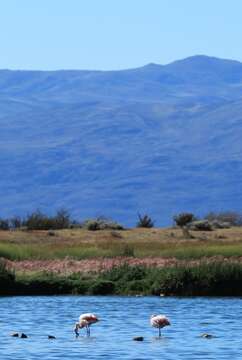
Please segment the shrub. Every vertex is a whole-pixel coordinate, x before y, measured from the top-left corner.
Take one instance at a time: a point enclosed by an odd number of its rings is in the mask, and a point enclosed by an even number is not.
[[[116,282],[121,281],[125,283],[129,281],[136,280],[141,280],[145,278],[146,274],[146,268],[142,266],[130,266],[127,264],[125,264],[120,266],[111,268],[111,269],[103,273],[103,278],[107,279],[108,280]]]
[[[83,225],[83,227],[90,231],[93,231],[100,230],[100,226],[99,222],[95,219],[92,219],[85,221]]]
[[[115,286],[114,282],[107,280],[98,279],[92,284],[89,290],[89,293],[93,295],[104,295],[113,294],[115,290]]]
[[[56,276],[51,273],[43,273],[24,278],[26,277],[18,279],[17,285],[18,291],[21,294],[41,295],[66,294],[71,293],[73,288],[71,281],[67,278]]]
[[[226,211],[222,212],[211,212],[206,215],[205,218],[206,219],[210,222],[215,224],[215,227],[217,222],[219,228],[220,226],[228,224],[231,226],[242,226],[242,214],[239,213],[234,211]]]
[[[202,263],[192,266],[188,265],[184,266],[178,266],[159,270],[158,278],[152,289],[153,295],[158,295],[161,293],[169,295],[197,296],[202,295],[207,295],[220,296],[224,295],[228,296],[233,295],[242,295],[242,289],[241,283],[242,273],[242,268],[241,264],[235,263],[229,263],[225,264],[220,262],[206,263]]]
[[[188,229],[187,225],[193,221],[196,220],[195,216],[191,213],[181,213],[179,214],[174,216],[173,218],[177,226],[181,227],[182,231],[183,231],[183,235],[184,237],[190,239],[188,238],[193,238],[193,237],[190,233]]]
[[[7,269],[6,264],[6,262],[2,259],[0,259],[0,295],[7,295],[12,293],[10,292],[14,290],[14,288],[15,276],[13,272]]]
[[[44,214],[38,210],[35,211],[31,214],[27,216],[27,218],[24,223],[28,230],[46,230],[65,229],[70,227],[71,221],[70,216],[67,210],[61,209],[62,210],[58,210],[55,216],[51,217]]]
[[[5,219],[0,219],[0,230],[2,230],[6,231],[10,229],[9,220]]]
[[[61,210],[58,210],[54,218],[53,217],[54,227],[56,229],[65,229],[69,228],[71,223],[70,216],[69,212],[68,211],[64,209],[59,209]]]
[[[26,226],[28,230],[47,230],[52,229],[54,228],[54,224],[53,220],[42,213],[38,210],[27,216],[27,218],[25,222],[25,226]]]
[[[10,227],[13,229],[17,229],[21,228],[23,224],[23,219],[22,221],[21,217],[17,216],[15,216],[11,218],[9,222],[10,223]]]
[[[195,216],[191,213],[181,213],[179,214],[174,216],[173,218],[177,226],[182,227],[186,226],[187,224],[191,223],[191,222],[196,220]]]
[[[125,293],[128,294],[135,294],[140,293],[144,294],[145,293],[149,293],[150,291],[150,287],[148,282],[146,281],[148,280],[132,280],[126,284]]]
[[[150,228],[154,227],[154,223],[151,218],[152,217],[150,217],[146,214],[142,216],[143,215],[138,214],[138,221],[136,225],[136,227],[146,228]]]
[[[205,220],[200,220],[198,221],[194,221],[191,223],[189,223],[189,229],[197,231],[211,231],[213,230],[212,225],[209,221]]]
[[[122,230],[124,229],[123,226],[112,220],[104,217],[100,217],[93,219],[89,219],[85,221],[82,225],[82,227],[87,229],[88,230],[92,231],[101,230],[107,230],[105,229],[114,230]]]

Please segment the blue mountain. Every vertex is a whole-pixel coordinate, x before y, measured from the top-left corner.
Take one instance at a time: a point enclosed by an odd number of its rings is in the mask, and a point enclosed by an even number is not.
[[[212,210],[241,210],[242,196],[241,180],[242,168],[242,63],[236,61],[219,59],[205,56],[195,56],[166,65],[149,64],[141,68],[118,71],[90,71],[70,70],[50,71],[22,71],[0,70],[0,216],[23,215],[37,208],[51,214],[60,207],[66,208],[77,218],[81,219],[101,215],[111,217],[127,225],[135,224],[138,212],[147,212],[155,219],[157,225],[168,225],[175,213],[189,210],[201,215]]]

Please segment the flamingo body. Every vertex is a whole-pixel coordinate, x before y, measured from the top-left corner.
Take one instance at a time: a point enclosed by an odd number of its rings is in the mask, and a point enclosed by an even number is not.
[[[168,319],[165,315],[152,315],[150,319],[150,322],[151,326],[159,329],[159,338],[161,335],[161,328],[171,325],[169,320]]]
[[[84,313],[86,314],[81,314],[79,318],[79,323],[83,321],[87,322],[89,326],[99,321],[98,317],[95,314],[91,313]]]
[[[81,314],[79,318],[79,322],[75,324],[74,331],[76,334],[76,336],[79,336],[79,334],[78,330],[83,328],[85,327],[87,332],[87,336],[90,336],[90,327],[93,323],[94,324],[99,321],[98,317],[94,314],[90,313],[84,313],[86,314]]]

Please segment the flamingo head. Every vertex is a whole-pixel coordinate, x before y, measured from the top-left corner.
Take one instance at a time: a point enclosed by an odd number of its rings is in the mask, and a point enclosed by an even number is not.
[[[76,324],[75,322],[74,328],[75,329],[73,329],[77,337],[78,335],[79,337],[79,332],[78,331],[80,328],[78,321]]]
[[[171,324],[169,320],[167,318],[166,320],[166,326],[170,326]]]

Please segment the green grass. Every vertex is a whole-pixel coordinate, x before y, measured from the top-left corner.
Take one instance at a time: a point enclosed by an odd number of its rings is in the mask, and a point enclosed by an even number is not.
[[[27,259],[38,260],[63,259],[69,257],[77,260],[82,259],[104,257],[134,256],[133,247],[125,243],[121,243],[114,245],[110,244],[110,247],[106,246],[103,247],[99,245],[93,244],[87,245],[89,244],[71,245],[69,246],[65,244],[64,247],[62,244],[51,246],[53,245],[45,244],[42,245],[38,244],[23,244],[21,245],[5,243],[0,244],[0,257],[6,258],[12,260],[29,260]]]
[[[242,265],[238,263],[232,263],[214,262],[210,263],[202,261],[196,265],[179,265],[171,267],[161,268],[137,266],[132,267],[125,265],[103,272],[84,274],[77,273],[69,276],[62,276],[50,273],[20,274],[16,275],[6,269],[5,265],[0,263],[0,295],[37,295],[70,294],[107,295],[111,294],[124,295],[134,295],[138,294],[147,295],[166,295],[189,296],[242,296]]]
[[[114,242],[110,241],[103,244],[94,243],[74,245],[60,244],[23,244],[21,245],[9,243],[0,243],[0,256],[12,260],[24,260],[28,259],[39,260],[61,259],[68,257],[75,259],[82,259],[91,258],[127,256],[133,256],[141,258],[149,256],[172,257],[186,260],[199,259],[203,257],[209,257],[220,256],[227,257],[242,256],[242,243],[235,242],[235,243],[202,242],[167,244],[157,244],[157,242],[143,243]]]

